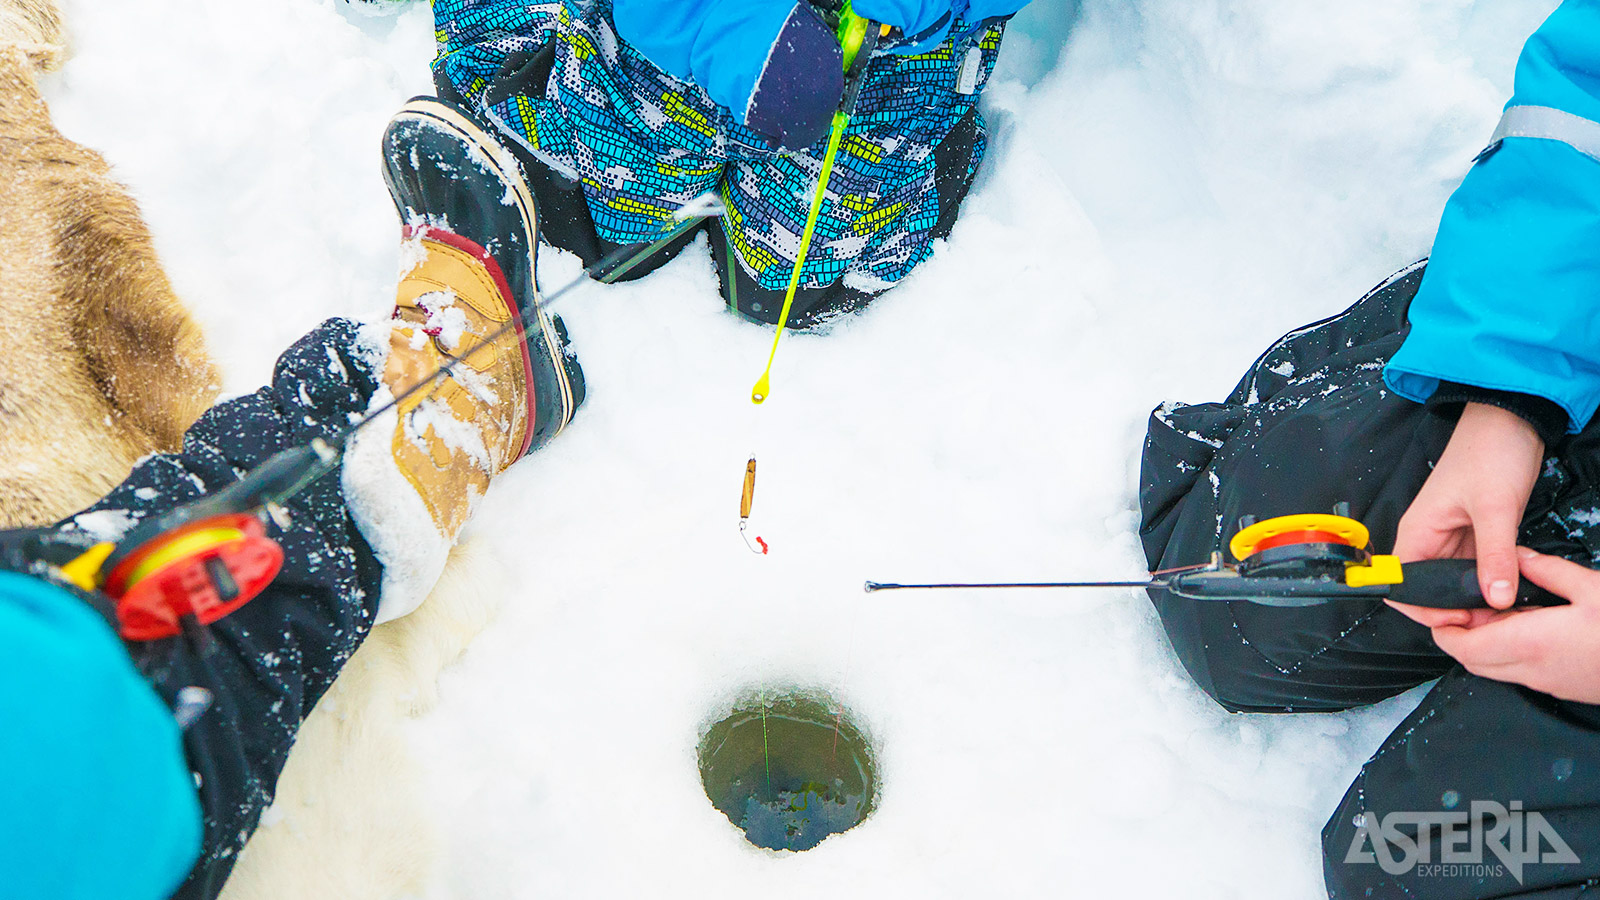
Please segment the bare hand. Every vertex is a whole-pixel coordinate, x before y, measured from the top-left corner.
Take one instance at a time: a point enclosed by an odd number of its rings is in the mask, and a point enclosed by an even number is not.
[[[1519,547],[1520,571],[1534,583],[1570,600],[1572,605],[1510,612],[1474,611],[1471,623],[1433,625],[1435,642],[1469,671],[1482,677],[1519,684],[1563,699],[1600,704],[1600,573],[1563,559]],[[1438,613],[1465,614],[1460,611],[1442,611],[1398,604],[1390,605],[1426,625],[1439,620]]]
[[[1519,416],[1494,406],[1468,402],[1440,460],[1400,522],[1394,552],[1404,561],[1440,558],[1476,558],[1480,586],[1491,607],[1505,610],[1515,602],[1518,571],[1516,540],[1523,513],[1542,464],[1544,445],[1534,428]],[[1481,625],[1488,614],[1447,610],[1444,616],[1414,617],[1426,624]]]

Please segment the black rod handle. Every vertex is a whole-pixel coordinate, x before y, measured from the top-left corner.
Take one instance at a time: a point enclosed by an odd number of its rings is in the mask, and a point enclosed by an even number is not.
[[[1490,609],[1481,592],[1474,559],[1436,559],[1405,563],[1402,567],[1404,577],[1402,583],[1393,586],[1388,595],[1396,602],[1437,609]],[[1518,580],[1517,607],[1544,607],[1566,605],[1568,601],[1530,582],[1525,576]]]

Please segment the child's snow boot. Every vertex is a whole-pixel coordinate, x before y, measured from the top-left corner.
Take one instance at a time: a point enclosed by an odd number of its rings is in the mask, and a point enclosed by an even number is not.
[[[379,402],[398,397],[454,360],[454,370],[397,404],[393,426],[355,443],[344,475],[351,508],[386,569],[379,622],[411,611],[423,598],[410,585],[432,584],[450,546],[494,476],[563,429],[584,397],[583,376],[559,319],[546,316],[538,302],[533,251],[537,244],[536,211],[516,163],[460,109],[430,98],[412,100],[390,123],[383,137],[385,177],[403,224],[408,269],[401,276],[394,315],[372,337],[384,349]],[[420,529],[422,519],[430,520],[438,540]],[[396,470],[410,490],[395,481]]]

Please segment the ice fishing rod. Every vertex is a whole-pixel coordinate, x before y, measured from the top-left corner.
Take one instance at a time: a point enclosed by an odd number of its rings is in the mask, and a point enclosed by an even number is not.
[[[873,22],[854,13],[850,0],[844,0],[829,14],[836,15],[835,28],[842,49],[844,72],[844,91],[840,103],[833,116],[816,188],[801,235],[795,261],[777,322],[777,326],[766,367],[751,391],[751,403],[761,406],[770,395],[770,379],[777,351],[791,311],[844,134],[854,113],[870,58],[880,39],[889,37],[895,31],[889,26]]]
[[[1401,563],[1398,557],[1371,553],[1367,527],[1346,515],[1300,514],[1258,521],[1246,516],[1228,547],[1238,563],[1226,564],[1220,552],[1214,552],[1209,562],[1153,572],[1149,580],[1117,581],[898,584],[866,581],[864,591],[1031,588],[1140,588],[1164,590],[1171,595],[1199,601],[1242,601],[1271,607],[1304,607],[1351,599],[1391,599],[1397,602],[1438,609],[1488,609],[1476,573],[1475,559],[1439,559]],[[1521,578],[1515,607],[1523,608],[1565,605],[1568,601]]]
[[[108,614],[126,640],[146,641],[178,635],[186,625],[209,625],[242,607],[268,586],[282,568],[283,549],[265,533],[265,518],[288,528],[287,501],[333,470],[341,462],[348,440],[402,403],[453,374],[464,359],[453,356],[391,399],[327,436],[276,452],[228,486],[143,521],[116,541],[98,541],[76,532],[0,531],[0,562],[18,570],[55,577],[91,595],[101,591],[113,601]],[[721,214],[720,200],[709,192],[676,209],[663,236],[641,248],[633,244],[615,249],[546,297],[537,293],[511,320],[480,338],[488,344],[510,333],[526,334],[527,323],[587,281],[617,278],[707,218]]]
[[[880,42],[898,37],[898,29],[866,19],[854,13],[850,0],[818,4],[834,28],[841,47],[844,72],[844,88],[840,103],[833,116],[817,184],[801,234],[799,247],[776,324],[776,330],[764,371],[751,390],[751,403],[760,406],[770,395],[770,378],[779,345],[785,331],[840,146],[858,100],[870,58]],[[759,534],[752,537],[748,529],[753,503],[757,461],[753,452],[746,465],[741,493],[739,533],[752,553],[766,556],[771,548]]]

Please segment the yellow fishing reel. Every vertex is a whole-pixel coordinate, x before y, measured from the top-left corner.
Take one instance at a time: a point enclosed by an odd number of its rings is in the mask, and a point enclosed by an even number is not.
[[[1338,514],[1295,514],[1256,522],[1248,520],[1228,544],[1237,564],[1225,564],[1220,553],[1215,554],[1210,564],[1176,571],[1152,584],[1162,586],[1176,596],[1199,600],[1243,600],[1266,606],[1308,606],[1343,598],[1384,597],[1405,579],[1398,557],[1370,553],[1368,529],[1357,520]]]
[[[1117,588],[1138,587],[1196,601],[1246,602],[1269,607],[1302,607],[1349,600],[1372,602],[1386,598],[1411,605],[1442,609],[1489,609],[1479,586],[1475,559],[1430,559],[1402,564],[1397,556],[1372,554],[1368,529],[1360,522],[1342,514],[1348,507],[1339,503],[1336,514],[1303,514],[1278,517],[1258,522],[1247,516],[1228,546],[1237,563],[1226,563],[1220,551],[1211,553],[1210,561],[1153,572],[1150,581],[1093,581],[914,584],[866,582],[866,592],[893,589],[1054,588]],[[1568,601],[1524,579],[1520,580],[1516,607],[1563,606]]]
[[[1240,574],[1261,573],[1264,569],[1291,570],[1319,569],[1328,574],[1342,574],[1341,581],[1352,587],[1397,584],[1403,580],[1398,556],[1371,554],[1368,549],[1370,533],[1364,524],[1347,516],[1331,514],[1294,514],[1255,522],[1241,529],[1229,542],[1229,550],[1240,565]]]

